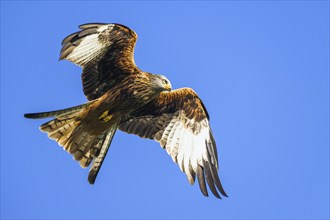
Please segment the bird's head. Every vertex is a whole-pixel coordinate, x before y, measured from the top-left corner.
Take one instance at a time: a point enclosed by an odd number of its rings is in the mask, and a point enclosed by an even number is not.
[[[163,91],[167,91],[170,92],[172,90],[171,83],[165,76],[157,74],[154,74],[151,81],[152,81],[152,85],[158,90],[161,92]]]

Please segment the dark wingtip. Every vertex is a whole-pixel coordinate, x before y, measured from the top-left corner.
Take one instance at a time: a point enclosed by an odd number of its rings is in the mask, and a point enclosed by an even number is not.
[[[222,199],[219,194],[215,186],[214,179],[213,181],[213,176],[211,170],[210,165],[206,160],[205,162],[205,166],[204,166],[206,181],[207,179],[207,183],[212,192],[214,196],[220,199]]]
[[[229,196],[225,193],[227,192],[223,191],[220,193],[224,196],[228,198]]]
[[[204,196],[208,197],[208,194],[206,186],[204,172],[203,173],[203,169],[199,164],[197,167],[197,175],[199,186],[201,191]]]
[[[66,58],[62,56],[62,53],[58,59],[58,61],[61,61],[65,59]]]
[[[90,22],[92,23],[87,23],[79,25],[78,28],[81,29],[85,29],[93,27],[96,27],[102,25],[109,25],[109,23],[104,23],[94,22],[96,23]]]

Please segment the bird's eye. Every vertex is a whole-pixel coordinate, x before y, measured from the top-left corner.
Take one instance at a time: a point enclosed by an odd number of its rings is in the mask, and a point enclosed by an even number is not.
[[[168,81],[165,79],[163,79],[162,83],[164,84],[168,84]]]

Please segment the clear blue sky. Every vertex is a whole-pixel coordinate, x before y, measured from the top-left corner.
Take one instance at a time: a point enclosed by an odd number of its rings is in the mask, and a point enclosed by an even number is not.
[[[329,19],[329,1],[264,1],[178,2],[99,2],[29,1],[1,2],[1,218],[77,218],[163,218],[234,219],[329,218]],[[28,120],[23,118],[23,113],[61,109],[86,102],[81,86],[80,68],[67,61],[58,62],[62,38],[78,30],[77,25],[91,22],[122,23],[134,29],[139,37],[135,52],[135,61],[142,70],[166,75],[171,81],[174,88],[192,87],[202,98],[211,116],[211,124],[218,146],[221,179],[229,198],[218,200],[213,197],[206,198],[200,193],[198,185],[190,186],[185,176],[158,143],[120,132],[116,135],[95,186],[90,186],[87,181],[88,170],[82,168],[53,141],[38,130],[38,126],[46,120]]]

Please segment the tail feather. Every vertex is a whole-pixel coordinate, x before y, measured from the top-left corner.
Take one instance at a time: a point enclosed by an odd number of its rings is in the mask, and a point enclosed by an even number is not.
[[[84,156],[87,152],[85,152],[85,146],[87,143],[86,144],[87,140],[88,142],[87,137],[89,137],[87,132],[81,132],[79,139],[76,138],[74,142],[70,140],[74,139],[72,137],[69,141],[71,142],[68,145],[66,150],[70,152],[71,153],[73,153],[79,150]],[[78,153],[77,156],[78,158]],[[78,160],[77,158],[76,160]]]
[[[75,109],[71,112],[66,111],[65,116],[60,116],[52,120],[45,123],[40,126],[40,130],[46,133],[47,133],[49,138],[56,141],[60,145],[66,148],[69,140],[73,131],[77,128],[80,123],[79,117],[79,113],[80,112]],[[65,110],[60,110],[63,111]]]
[[[30,113],[24,114],[25,119],[26,118],[33,119],[38,119],[54,117],[64,117],[73,113],[79,112],[82,109],[90,105],[97,100],[94,100],[87,103],[69,108],[60,110],[51,111],[47,112],[35,113]]]
[[[85,156],[88,162],[80,163],[81,167],[85,168],[89,166],[92,158],[89,156],[91,155],[90,152],[91,147],[90,147],[94,142],[94,137],[91,137],[85,141],[79,148],[78,144],[75,148],[71,148],[70,150],[71,154],[73,154],[75,160],[80,162]]]
[[[74,121],[74,119],[73,119],[68,122],[64,124],[62,124],[62,126],[48,132],[48,137],[58,142],[60,144],[58,145],[64,146],[65,144],[68,140],[71,134],[77,126],[79,123],[78,121]]]
[[[89,151],[88,153],[83,156],[80,160],[79,163],[81,167],[86,168],[88,167],[93,159],[93,158],[90,153]]]
[[[92,161],[93,159],[97,157],[94,152],[96,151],[100,151],[101,145],[98,143],[100,142],[99,140],[100,138],[103,139],[105,138],[106,133],[102,133],[104,134],[97,136],[99,137],[93,137],[93,140],[89,142],[80,148],[81,152],[83,152],[83,156],[80,159],[80,166],[84,168],[88,167]],[[80,158],[80,155],[79,156]]]
[[[117,129],[118,125],[114,125],[109,129],[108,130],[103,140],[104,141],[98,142],[103,144],[97,145],[101,147],[100,148],[99,154],[94,161],[92,166],[89,172],[88,179],[88,180],[90,184],[94,184],[97,176],[101,167],[105,157],[111,144],[112,140]]]
[[[79,164],[84,168],[88,167],[90,164],[92,158],[90,158],[91,156],[91,152],[92,146],[96,144],[95,142],[96,136],[92,135],[86,134],[83,139],[76,139],[73,137],[74,142],[70,145],[68,151],[72,154],[74,155],[74,159],[80,162],[80,160],[85,156],[88,162],[82,163]]]
[[[96,145],[92,146],[92,147],[89,152],[86,153],[80,160],[80,166],[84,168],[88,167],[94,158],[98,157],[101,149],[102,147],[103,142],[106,137],[107,132],[97,137],[97,141],[95,141]]]
[[[60,120],[56,118],[56,119],[49,121],[45,123],[40,126],[40,130],[47,133],[53,132],[69,123],[71,123],[73,120],[73,118],[66,119],[62,119]]]
[[[87,107],[96,100],[85,104],[66,109],[56,111],[37,113],[25,114],[25,118],[31,118],[35,119],[40,118],[55,117],[54,119],[45,123],[40,126],[40,130],[48,134],[49,138],[57,141],[60,146],[63,146],[63,149],[70,153],[76,161],[79,161],[80,166],[84,168],[88,167],[93,162],[92,166],[89,173],[88,178],[89,183],[94,184],[96,178],[109,148],[113,137],[118,127],[118,121],[111,125],[108,129],[101,133],[96,134],[87,129],[82,112]]]

